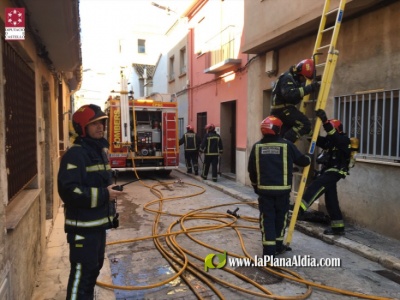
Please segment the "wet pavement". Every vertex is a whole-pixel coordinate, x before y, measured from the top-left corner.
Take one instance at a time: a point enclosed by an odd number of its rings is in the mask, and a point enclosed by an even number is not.
[[[205,288],[201,280],[187,272],[183,275],[193,284],[194,293],[180,278],[169,280],[180,268],[173,270],[170,264],[161,257],[162,250],[170,247],[169,243],[174,243],[176,239],[162,239],[156,246],[153,239],[137,240],[155,233],[164,233],[177,223],[177,216],[163,215],[156,227],[153,226],[155,215],[150,211],[143,211],[145,204],[157,198],[153,193],[143,192],[150,187],[135,186],[135,192],[130,199],[118,201],[118,210],[125,212],[121,216],[121,227],[108,233],[107,242],[117,244],[107,246],[107,258],[99,278],[100,286],[96,286],[96,299],[104,300],[123,299],[198,299],[194,292],[206,299],[220,299],[214,292]],[[298,221],[291,245],[294,251],[285,253],[283,257],[290,257],[296,254],[317,257],[322,255],[342,258],[342,264],[355,265],[357,269],[357,278],[348,270],[324,269],[324,275],[320,268],[293,268],[305,278],[318,278],[317,282],[328,284],[332,281],[340,282],[341,288],[374,295],[376,287],[369,282],[373,281],[386,296],[397,300],[400,296],[400,242],[364,229],[346,224],[346,235],[339,237],[326,236],[322,234],[325,225]],[[63,229],[63,215],[60,207],[59,214],[48,238],[47,248],[32,299],[37,300],[64,300],[69,269],[68,250]],[[157,187],[168,197],[177,197],[183,192],[196,191],[196,183],[207,188],[201,199],[201,206],[210,206],[221,203],[232,203],[232,199],[242,203],[254,203],[256,199],[252,188],[239,184],[228,178],[220,177],[216,183],[208,180],[204,181],[198,176],[188,175],[182,166],[167,181],[174,180],[173,188],[167,185]],[[273,294],[282,295],[295,295],[303,297],[304,289],[276,279],[273,275],[260,271],[251,271],[249,277],[253,276],[258,283],[273,289]],[[200,239],[216,246],[224,247],[235,253],[240,250],[234,234],[214,231],[211,233],[199,233]],[[164,203],[161,210],[172,213],[177,209],[183,214],[190,214],[198,203],[189,201],[199,201],[195,198],[176,203]],[[243,240],[251,255],[258,255],[260,235],[258,231],[243,229]],[[213,208],[213,212],[225,213],[227,209],[233,210],[240,206],[239,214],[243,216],[257,216],[257,208],[253,205],[243,205],[239,204]],[[197,246],[196,242],[177,236],[178,248],[197,249],[199,256],[204,257],[212,251]],[[221,290],[226,299],[262,299],[256,295],[244,296],[224,286]],[[351,299],[348,297],[314,290],[308,299]],[[222,278],[228,277],[235,284],[249,290],[252,288],[250,284],[239,281],[237,275],[232,278],[222,273]],[[189,220],[191,226],[204,226],[209,220]],[[149,209],[160,210],[159,205],[156,201]],[[106,286],[112,287],[117,285],[127,289],[112,290]],[[180,180],[187,182],[193,186],[180,185]],[[246,268],[236,268],[240,272],[246,272]],[[149,283],[154,284],[151,289],[147,288]],[[396,290],[398,284],[398,294],[389,291]],[[213,269],[216,274],[222,270]],[[149,198],[142,198],[145,193]],[[164,279],[166,284],[160,284]]]

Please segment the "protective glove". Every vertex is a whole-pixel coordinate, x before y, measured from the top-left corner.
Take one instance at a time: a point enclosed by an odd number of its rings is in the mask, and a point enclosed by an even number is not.
[[[310,85],[312,89],[313,92],[318,91],[320,87],[320,82],[317,81],[313,81]]]
[[[323,123],[327,123],[328,119],[325,111],[321,109],[318,109],[316,112],[316,116],[320,118],[322,122]]]

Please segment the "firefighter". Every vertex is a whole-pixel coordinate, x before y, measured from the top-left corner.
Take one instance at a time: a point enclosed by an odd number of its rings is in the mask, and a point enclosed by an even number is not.
[[[319,176],[313,180],[304,193],[300,207],[299,214],[299,219],[301,219],[305,212],[312,204],[316,200],[325,193],[325,202],[327,211],[330,218],[330,228],[325,230],[323,234],[330,235],[345,235],[345,228],[343,219],[339,204],[337,192],[337,184],[340,179],[345,178],[348,173],[351,154],[351,147],[350,140],[343,131],[343,127],[340,121],[336,119],[332,119],[328,120],[327,116],[324,110],[320,109],[315,112],[322,122],[327,136],[319,136],[315,144],[324,150],[317,158],[316,162],[323,165]]]
[[[214,124],[210,123],[205,126],[206,134],[203,139],[200,148],[200,152],[204,154],[204,163],[201,176],[205,181],[207,178],[210,166],[211,164],[212,172],[212,180],[217,183],[217,179],[218,169],[217,171],[220,156],[223,152],[223,146],[222,141],[220,135],[216,133]]]
[[[187,173],[191,174],[192,173],[192,169],[194,169],[195,176],[196,175],[198,175],[198,153],[201,142],[200,138],[194,131],[194,127],[190,124],[186,127],[187,131],[182,137],[179,141],[179,145],[184,145],[185,161],[186,161]]]
[[[312,59],[304,59],[295,66],[291,66],[288,71],[280,75],[272,91],[272,97],[273,95],[271,110],[271,114],[280,118],[283,123],[282,131],[281,135],[288,140],[294,143],[302,136],[311,134],[311,124],[308,118],[296,108],[296,105],[300,103],[304,96],[316,91],[319,89],[319,82],[315,81],[308,85],[304,86],[306,79],[312,79],[314,74],[314,63]]]
[[[99,106],[91,104],[82,106],[73,115],[73,127],[78,135],[73,144],[62,157],[58,175],[58,192],[65,206],[65,222],[64,226],[69,246],[70,271],[67,289],[67,299],[93,299],[96,280],[103,265],[106,241],[106,230],[118,227],[118,214],[116,214],[115,199],[126,193],[113,189],[111,170],[106,152],[109,146],[107,140],[103,137],[105,128],[105,122],[108,117],[102,112]]]
[[[259,221],[262,237],[263,255],[273,256],[291,250],[291,248],[283,245],[283,241],[288,213],[292,180],[293,164],[300,166],[306,166],[310,164],[311,160],[309,156],[301,153],[293,143],[279,136],[282,125],[282,121],[274,116],[269,116],[262,121],[260,127],[263,138],[254,144],[249,157],[248,166],[249,177],[255,193],[259,196],[258,200],[260,215]]]

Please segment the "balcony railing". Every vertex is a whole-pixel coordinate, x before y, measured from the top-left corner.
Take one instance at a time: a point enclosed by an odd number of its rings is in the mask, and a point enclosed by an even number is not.
[[[235,33],[235,26],[230,25],[206,42],[207,56],[207,63],[205,73],[217,73],[222,71],[228,68],[241,63],[241,60],[236,58],[235,51],[236,38]]]

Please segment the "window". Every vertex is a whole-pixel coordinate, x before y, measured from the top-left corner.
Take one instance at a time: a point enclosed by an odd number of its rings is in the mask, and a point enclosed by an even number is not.
[[[185,47],[180,50],[180,75],[186,74],[186,47]]]
[[[143,39],[138,39],[138,53],[146,53],[145,42],[147,42]]]
[[[169,81],[171,81],[175,79],[174,68],[174,56],[171,56],[169,60]]]
[[[343,123],[344,131],[348,133],[349,137],[357,137],[360,143],[359,148],[359,154],[355,157],[380,162],[391,162],[400,163],[400,90],[389,90],[385,91],[379,91],[371,93],[366,93],[335,97],[335,114],[339,120]]]
[[[5,145],[1,145],[6,148],[6,161],[8,184],[8,198],[10,202],[26,186],[28,185],[37,174],[37,160],[36,105],[35,82],[35,73],[14,50],[11,46],[2,39],[3,59],[4,74],[7,79],[4,89],[5,113],[5,126],[6,128]]]

